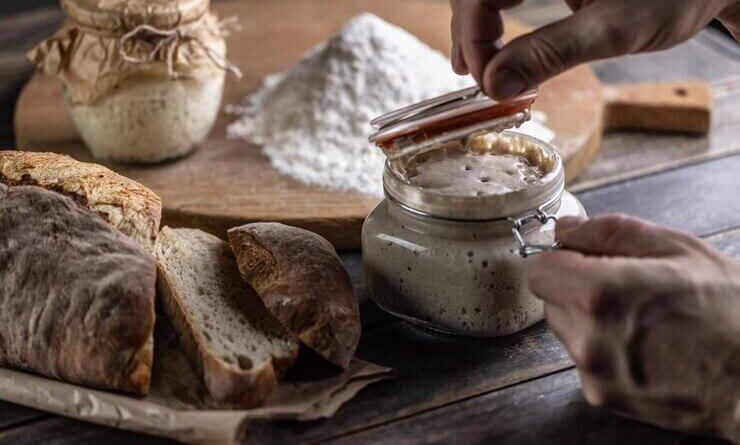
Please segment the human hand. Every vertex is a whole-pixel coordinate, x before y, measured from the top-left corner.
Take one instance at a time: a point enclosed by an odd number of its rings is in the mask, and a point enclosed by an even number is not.
[[[544,300],[547,319],[552,329],[565,345],[578,370],[585,398],[591,404],[608,408],[618,413],[667,428],[717,434],[740,442],[740,264],[725,256],[703,241],[683,233],[624,216],[612,215],[585,220],[564,217],[557,223],[556,236],[563,249],[539,255],[531,260],[529,283],[533,293]]]
[[[565,0],[574,13],[568,17],[513,40],[503,47],[500,40],[503,33],[503,23],[500,11],[520,4],[524,0],[451,0],[453,15],[451,27],[453,44],[452,53],[453,69],[460,74],[470,73],[488,95],[500,99],[510,98],[578,64],[594,60],[634,53],[665,49],[688,39],[705,27],[713,18],[718,17],[740,38],[740,0]]]

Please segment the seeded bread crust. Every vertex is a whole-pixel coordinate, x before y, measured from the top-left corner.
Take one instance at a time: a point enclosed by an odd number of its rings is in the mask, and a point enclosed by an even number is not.
[[[228,235],[242,276],[252,286],[275,317],[304,344],[332,363],[342,368],[347,368],[359,341],[361,331],[358,304],[350,278],[333,247],[328,241],[316,234],[305,230],[276,223],[254,223],[230,229]]]
[[[154,258],[140,246],[70,198],[38,187],[21,186],[11,187],[0,185],[0,365],[22,369],[65,381],[86,386],[143,394],[149,391],[152,366],[156,267]]]
[[[194,229],[172,229],[164,226],[158,238],[156,252],[159,263],[159,296],[164,309],[174,327],[189,360],[213,399],[241,407],[259,406],[270,396],[277,384],[278,378],[284,374],[297,358],[300,344],[271,315],[251,288],[242,279],[237,268],[236,261],[227,243],[210,234]],[[248,351],[250,345],[254,347],[257,337],[261,340],[272,339],[279,345],[259,351]],[[198,284],[191,287],[186,278],[190,275],[199,277]],[[234,318],[242,320],[243,324],[232,331]],[[221,347],[227,343],[227,337],[231,344],[229,348]],[[226,310],[216,311],[213,305]]]
[[[10,186],[23,185],[36,185],[68,196],[99,215],[121,232],[134,240],[148,251],[152,252],[160,224],[162,207],[160,198],[149,189],[138,183],[97,164],[79,162],[68,156],[54,153],[14,151],[0,151],[0,182]]]

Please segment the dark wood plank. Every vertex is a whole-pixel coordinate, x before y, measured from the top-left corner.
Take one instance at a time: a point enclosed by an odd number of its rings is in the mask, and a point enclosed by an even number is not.
[[[360,308],[360,312],[363,331],[368,331],[397,321],[397,319],[383,311],[370,300],[368,288],[365,286],[362,262],[362,255],[360,251],[348,251],[340,253],[340,257],[345,267],[349,273],[355,287],[355,291],[358,297]]]
[[[713,90],[715,106],[710,134],[704,137],[658,134],[647,132],[619,132],[605,135],[601,149],[594,163],[584,170],[575,182],[569,186],[571,191],[581,191],[682,166],[706,161],[720,157],[740,153],[740,141],[736,130],[740,127],[740,110],[737,106],[740,100],[740,79],[736,82],[719,82]]]
[[[355,445],[384,443],[425,444],[476,443],[501,445],[514,444],[550,443],[563,445],[580,444],[620,445],[625,444],[665,445],[681,443],[687,440],[687,436],[614,416],[604,410],[589,407],[582,397],[576,370],[568,370],[523,384],[442,408],[417,416],[357,434],[339,438],[324,443],[338,445],[351,444]],[[706,444],[723,442],[706,440]]]
[[[0,430],[8,429],[17,425],[50,417],[48,414],[32,409],[6,402],[0,401]]]
[[[395,379],[370,387],[345,406],[330,420],[307,423],[285,422],[256,424],[250,429],[247,443],[285,443],[298,444],[309,443],[339,434],[344,434],[419,413],[435,407],[484,393],[571,366],[567,353],[544,323],[512,336],[498,339],[475,339],[440,335],[415,328],[403,321],[373,331],[364,337],[358,352],[358,357],[393,367],[399,373]]]
[[[740,155],[733,156],[616,184],[578,194],[590,215],[594,215],[613,212],[627,213],[669,226],[688,231],[699,236],[708,235],[740,226],[740,199],[736,199],[740,187]]]
[[[706,239],[723,252],[728,255],[737,260],[740,260],[740,229],[736,229],[716,234]]]
[[[160,445],[175,444],[176,442],[160,439],[150,436],[128,432],[59,417],[55,417],[50,419],[39,421],[21,428],[0,432],[0,444],[17,445],[69,445],[92,444],[121,445]]]

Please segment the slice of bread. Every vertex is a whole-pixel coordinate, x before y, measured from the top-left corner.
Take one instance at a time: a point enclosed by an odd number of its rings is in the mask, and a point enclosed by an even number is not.
[[[0,151],[0,182],[10,186],[23,185],[36,185],[68,196],[100,216],[121,232],[134,240],[151,253],[159,230],[162,208],[160,198],[146,187],[97,164],[80,162],[68,156],[54,153],[14,151]]]
[[[277,223],[255,223],[229,229],[228,236],[243,277],[257,293],[271,313],[304,344],[330,362],[347,370],[360,338],[361,330],[358,303],[351,280],[335,250],[328,241],[316,234],[306,230]]]
[[[277,384],[277,380],[292,364],[297,357],[299,348],[297,340],[280,325],[267,310],[261,300],[241,277],[234,257],[228,244],[216,237],[196,229],[173,229],[165,226],[159,235],[155,250],[159,263],[159,290],[160,300],[179,337],[192,366],[201,377],[209,393],[215,400],[245,407],[256,406],[265,401]]]

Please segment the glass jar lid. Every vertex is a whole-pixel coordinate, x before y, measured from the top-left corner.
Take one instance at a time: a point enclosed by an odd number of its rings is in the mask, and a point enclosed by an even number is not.
[[[498,102],[484,95],[479,87],[475,86],[456,91],[393,111],[374,119],[371,123],[377,130],[368,140],[380,147],[391,160],[411,155],[453,139],[459,138],[476,132],[487,131],[499,132],[519,125],[529,119],[531,105],[539,94],[536,89],[527,91],[512,99],[504,102]]]

